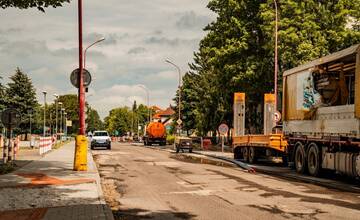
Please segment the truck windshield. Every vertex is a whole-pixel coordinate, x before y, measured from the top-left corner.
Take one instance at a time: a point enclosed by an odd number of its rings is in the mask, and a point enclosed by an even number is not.
[[[108,136],[107,132],[96,132],[95,131],[94,136]]]

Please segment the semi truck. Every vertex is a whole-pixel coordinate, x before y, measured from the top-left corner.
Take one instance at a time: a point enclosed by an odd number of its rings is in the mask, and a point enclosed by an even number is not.
[[[150,122],[146,127],[144,139],[144,145],[146,146],[150,146],[153,144],[158,144],[161,146],[165,146],[166,144],[166,129],[164,125],[160,122]]]
[[[246,101],[235,97],[240,95],[235,93],[234,112],[234,132],[233,149],[235,158],[242,158],[254,163],[257,155],[262,156],[271,152],[282,156],[284,161],[291,163],[298,173],[307,173],[313,176],[318,176],[322,170],[330,170],[353,177],[360,177],[360,43],[344,50],[337,52],[286,71],[283,74],[282,123],[282,131],[277,133],[274,115],[276,110],[272,100],[265,100],[264,119],[264,134],[258,135],[244,135],[244,128],[245,114],[243,109]]]

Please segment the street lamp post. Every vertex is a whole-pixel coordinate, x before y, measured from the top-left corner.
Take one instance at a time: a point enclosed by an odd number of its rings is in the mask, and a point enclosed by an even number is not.
[[[125,100],[130,104],[131,112],[132,112],[131,119],[131,136],[133,136],[134,130],[134,115],[135,113],[134,108],[134,104],[135,100],[133,101],[129,99],[129,97]]]
[[[179,82],[178,86],[179,90],[179,96],[178,111],[178,120],[180,123],[181,119],[181,71],[179,67],[180,66],[178,66],[169,60],[168,59],[164,61],[172,65],[178,70],[179,78]],[[179,136],[180,134],[180,128],[179,130]],[[180,127],[180,124],[179,125]]]
[[[29,118],[29,125],[30,129],[29,127],[30,131],[30,148],[32,148],[32,110],[30,110],[32,109],[28,110]]]
[[[64,112],[64,133],[66,138],[67,134],[67,122],[66,124],[67,120],[67,112]]]
[[[141,88],[146,92],[147,96],[147,104],[148,110],[149,122],[153,121],[152,120],[151,118],[150,107],[150,100],[149,102],[150,98],[150,93],[149,89],[145,86],[143,85],[139,85],[140,89]]]
[[[62,102],[58,102],[58,104],[60,108],[59,107],[60,113],[60,117],[61,115],[61,111],[63,104]],[[61,133],[61,127],[59,123],[58,128],[58,132]],[[60,122],[61,124],[61,119]]]
[[[86,66],[86,58],[87,50],[96,44],[101,42],[105,40],[105,38],[103,37],[98,40],[91,44],[87,47],[86,48],[84,52],[84,70]]]
[[[58,100],[59,96],[56,94],[54,94],[56,107],[56,121],[55,126],[56,124],[55,131],[56,136],[58,132]]]
[[[63,116],[65,109],[63,108],[61,108],[60,115],[60,132],[62,135],[63,131]]]
[[[44,99],[44,110],[43,115],[44,113],[43,118],[44,119],[43,126],[43,135],[45,138],[46,134],[46,129],[45,131],[46,127],[45,129],[46,125],[46,96],[47,92],[45,91],[43,91]]]
[[[275,102],[275,110],[279,109],[278,108],[277,106],[278,102],[278,87],[277,83],[278,79],[278,9],[277,2],[278,1],[274,0],[275,8],[275,14],[276,12],[275,19],[275,59],[274,63],[275,61],[274,69],[275,67],[274,74],[274,84]]]

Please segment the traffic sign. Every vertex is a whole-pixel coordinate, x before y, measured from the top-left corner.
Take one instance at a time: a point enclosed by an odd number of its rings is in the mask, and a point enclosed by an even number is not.
[[[15,109],[14,108],[11,108],[4,110],[1,115],[1,120],[5,127],[9,128],[13,128],[17,126],[20,122],[21,120],[21,116],[19,112]]]
[[[280,122],[281,118],[281,113],[278,111],[277,110],[274,114],[274,120],[276,123]]]
[[[222,124],[218,127],[218,130],[221,135],[226,135],[228,133],[229,129],[228,125],[224,123]]]
[[[79,88],[79,77],[80,69],[78,68],[71,73],[70,80],[73,86],[77,88]],[[89,71],[85,69],[83,69],[83,79],[84,87],[88,87],[90,84],[92,79],[91,75]]]
[[[180,119],[178,119],[177,122],[178,125],[181,125],[182,124],[182,120]]]

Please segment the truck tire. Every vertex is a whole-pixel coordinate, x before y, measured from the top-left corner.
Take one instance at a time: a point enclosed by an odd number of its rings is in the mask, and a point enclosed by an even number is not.
[[[256,151],[255,147],[250,147],[248,153],[249,163],[253,164],[254,163],[256,162]]]
[[[242,152],[240,147],[235,147],[234,152],[234,158],[235,160],[242,159]]]
[[[249,148],[248,147],[244,147],[243,146],[242,151],[243,158],[245,162],[249,162]]]
[[[311,143],[309,146],[307,154],[307,163],[308,171],[311,176],[318,176],[320,172],[321,164],[319,149],[319,148],[315,143]]]
[[[288,160],[288,156],[286,155],[282,155],[282,160],[283,166],[288,167],[289,165]]]
[[[192,153],[192,148],[190,148],[189,151],[189,153]]]
[[[305,173],[306,167],[306,154],[304,145],[301,143],[297,143],[296,145],[295,154],[295,158],[294,163],[295,161],[295,166],[296,172],[301,174]]]
[[[180,149],[177,145],[176,148],[176,153],[179,153]]]

